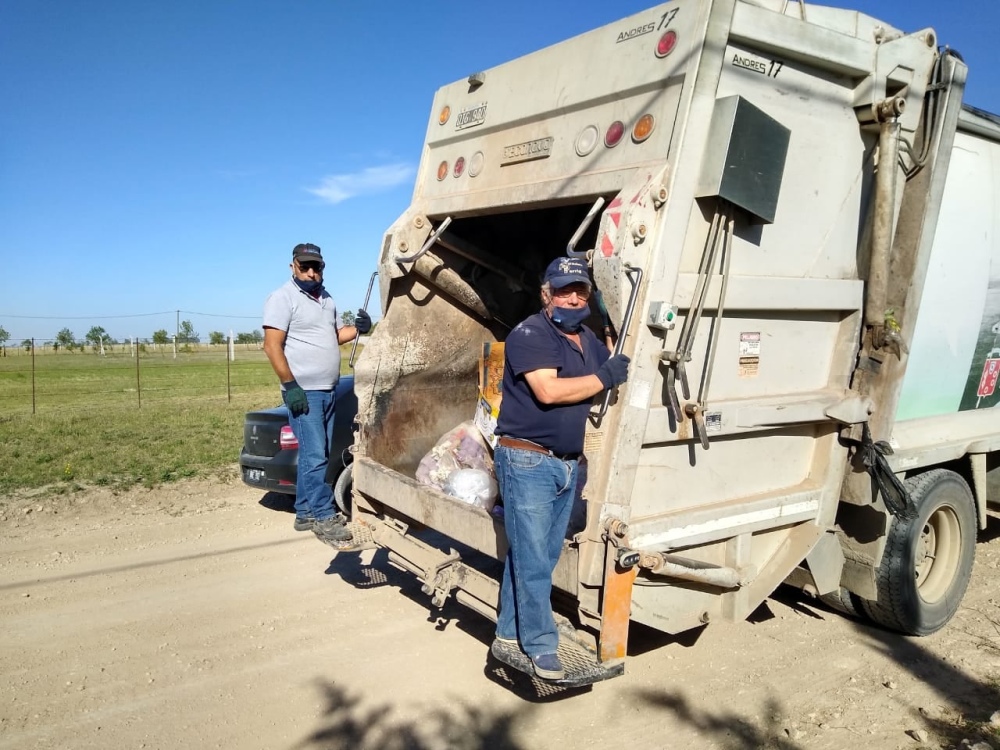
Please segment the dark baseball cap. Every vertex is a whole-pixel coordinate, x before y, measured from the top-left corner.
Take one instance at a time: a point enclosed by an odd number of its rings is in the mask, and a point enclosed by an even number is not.
[[[592,282],[590,278],[586,262],[581,258],[564,257],[555,258],[548,266],[543,277],[543,282],[549,283],[552,288],[560,288],[576,283],[582,283],[592,288]]]
[[[320,248],[312,244],[298,244],[293,249],[293,260],[300,263],[311,262],[324,263]]]

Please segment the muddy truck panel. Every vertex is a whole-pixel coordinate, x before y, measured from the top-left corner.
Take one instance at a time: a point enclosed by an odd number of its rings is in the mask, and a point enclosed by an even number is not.
[[[876,620],[908,632],[926,632],[962,593],[971,548],[965,504],[984,522],[985,489],[1000,426],[985,392],[1000,366],[999,252],[992,224],[999,196],[992,182],[1000,130],[995,117],[961,106],[966,65],[940,48],[931,27],[907,33],[853,10],[733,0],[675,0],[444,87],[434,96],[412,204],[385,234],[378,265],[383,316],[356,366],[359,432],[354,473],[356,520],[395,563],[419,576],[438,606],[450,594],[489,617],[495,617],[498,565],[506,550],[503,527],[488,514],[415,481],[416,466],[442,434],[474,416],[481,350],[538,309],[540,273],[554,256],[585,253],[631,367],[629,379],[605,405],[598,399],[586,436],[585,526],[572,530],[554,578],[559,607],[573,625],[566,633],[606,666],[621,664],[630,619],[673,634],[717,620],[743,620],[783,581],[843,603],[856,598]],[[885,573],[885,558],[919,546],[926,574],[936,538],[920,537],[915,507],[957,552],[933,574],[935,600],[922,603],[917,583]],[[899,519],[878,486],[903,487]],[[908,592],[906,612],[884,603],[901,585]]]

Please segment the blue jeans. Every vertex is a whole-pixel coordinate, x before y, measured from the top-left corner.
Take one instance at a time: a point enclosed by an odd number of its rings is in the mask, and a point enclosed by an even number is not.
[[[290,425],[299,444],[298,453],[295,510],[297,518],[314,518],[321,521],[334,516],[334,504],[332,490],[326,481],[330,447],[332,443],[336,397],[334,391],[307,390],[306,395],[309,405],[308,413],[295,417],[290,414]]]
[[[496,632],[498,637],[518,640],[523,651],[530,656],[557,652],[558,636],[551,608],[552,574],[558,562],[576,492],[578,461],[566,461],[536,452],[498,446],[495,452],[495,469],[504,506],[504,522],[509,545],[500,592],[500,606]]]

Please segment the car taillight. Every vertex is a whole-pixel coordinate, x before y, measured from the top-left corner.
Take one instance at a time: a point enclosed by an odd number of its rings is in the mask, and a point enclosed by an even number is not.
[[[449,170],[449,166],[447,161],[442,161],[439,165],[437,172],[437,177],[438,181],[443,181],[448,174]]]
[[[280,429],[279,445],[282,450],[297,449],[299,445],[297,440],[290,425],[285,425]]]
[[[459,157],[455,162],[453,170],[453,174],[456,178],[461,176],[464,170],[465,166],[465,161],[464,157]]]

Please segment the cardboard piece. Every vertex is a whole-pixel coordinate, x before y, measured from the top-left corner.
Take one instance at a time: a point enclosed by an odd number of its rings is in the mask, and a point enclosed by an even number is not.
[[[491,447],[495,449],[497,437],[494,435],[502,397],[502,383],[504,368],[504,342],[484,342],[479,364],[479,397],[474,418],[476,426]]]

